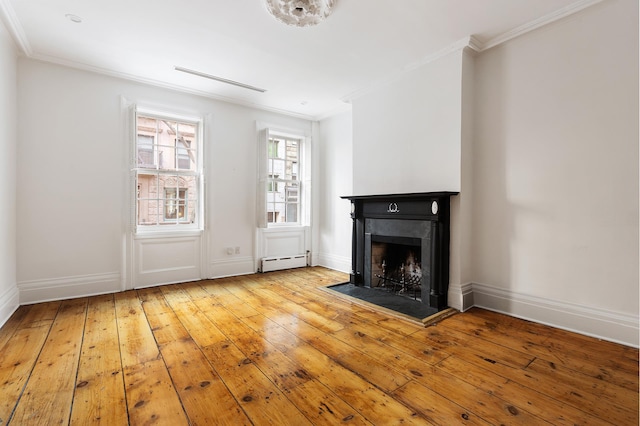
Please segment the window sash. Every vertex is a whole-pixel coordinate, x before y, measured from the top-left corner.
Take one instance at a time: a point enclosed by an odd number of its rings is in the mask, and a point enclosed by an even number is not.
[[[135,228],[137,232],[160,230],[164,231],[182,229],[187,230],[202,229],[202,206],[200,198],[203,188],[203,177],[201,152],[202,146],[202,119],[173,118],[169,115],[150,113],[137,109],[135,116],[135,151],[136,159],[133,171],[136,188],[135,205]],[[152,157],[153,161],[146,161]]]
[[[270,135],[266,138],[266,175],[265,196],[266,208],[264,213],[267,226],[285,224],[292,225],[301,224],[301,184],[299,180],[299,164],[301,153],[302,138]]]
[[[300,210],[301,206],[300,197],[301,184],[299,181],[273,178],[267,179],[267,192],[266,201],[267,205],[266,212],[268,225],[283,224],[296,224],[300,223]]]

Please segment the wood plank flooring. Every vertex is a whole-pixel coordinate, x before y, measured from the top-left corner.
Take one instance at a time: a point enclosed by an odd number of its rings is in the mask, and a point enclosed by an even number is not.
[[[304,268],[286,271],[157,287],[109,295],[22,306],[0,330],[0,425],[102,424],[107,425],[212,425],[424,425],[428,424],[521,425],[639,425],[638,350],[475,308],[467,312],[455,314],[427,328],[324,292],[319,287],[348,280],[346,275],[323,268]]]

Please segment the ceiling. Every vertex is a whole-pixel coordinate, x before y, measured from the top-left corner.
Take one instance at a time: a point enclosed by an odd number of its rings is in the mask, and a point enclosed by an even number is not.
[[[314,27],[291,27],[279,22],[269,14],[263,0],[0,0],[0,15],[24,55],[28,57],[167,87],[233,102],[311,119],[320,119],[349,108],[349,100],[378,85],[452,50],[468,45],[479,52],[527,31],[573,13],[602,0],[336,0],[333,12],[325,21]],[[263,93],[176,71],[176,66],[266,89]],[[82,22],[76,23],[67,18],[68,13],[80,17]]]

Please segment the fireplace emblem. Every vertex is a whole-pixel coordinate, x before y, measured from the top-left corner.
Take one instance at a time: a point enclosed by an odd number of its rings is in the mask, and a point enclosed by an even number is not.
[[[399,213],[399,209],[397,203],[392,202],[391,204],[390,202],[387,210],[388,213]]]
[[[437,214],[439,209],[437,201],[433,201],[431,206],[431,210],[434,215]]]

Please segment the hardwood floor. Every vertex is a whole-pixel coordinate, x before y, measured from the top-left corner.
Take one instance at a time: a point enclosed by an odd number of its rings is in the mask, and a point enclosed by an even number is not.
[[[318,287],[347,280],[347,275],[321,268],[302,269],[166,286],[108,295],[22,306],[0,330],[0,424],[25,425],[35,424],[178,425],[182,424],[277,425],[335,424],[395,425],[400,424],[585,424],[638,425],[638,350],[478,309],[454,315],[426,328],[367,308],[321,291]]]

